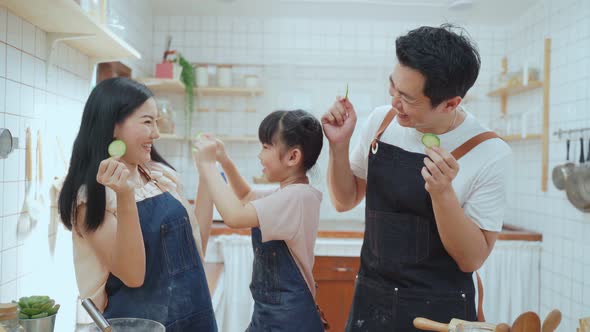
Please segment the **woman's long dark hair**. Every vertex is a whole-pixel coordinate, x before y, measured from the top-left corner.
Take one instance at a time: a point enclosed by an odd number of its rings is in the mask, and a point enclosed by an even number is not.
[[[104,221],[106,199],[105,192],[105,187],[97,182],[96,178],[100,162],[108,157],[108,146],[113,140],[115,125],[121,123],[154,94],[147,87],[135,81],[121,77],[103,80],[92,91],[85,105],[79,131],[73,145],[69,169],[59,196],[58,206],[61,218],[65,226],[71,231],[74,218],[77,216],[77,196],[81,187],[85,185],[87,198],[84,230],[92,232],[99,228]],[[153,146],[151,152],[151,160],[162,163],[171,167],[159,154]]]

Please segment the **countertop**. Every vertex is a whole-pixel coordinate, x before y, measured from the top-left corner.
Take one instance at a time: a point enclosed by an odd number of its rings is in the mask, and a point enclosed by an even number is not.
[[[318,238],[361,239],[364,237],[364,222],[361,220],[333,220],[325,219],[320,221],[318,233]],[[513,226],[509,224],[505,224],[502,231],[500,232],[498,240],[513,241],[542,241],[542,234],[537,232],[531,231]],[[246,235],[250,235],[250,229],[231,229],[220,221],[215,221],[212,226],[211,232],[211,236],[235,234]]]

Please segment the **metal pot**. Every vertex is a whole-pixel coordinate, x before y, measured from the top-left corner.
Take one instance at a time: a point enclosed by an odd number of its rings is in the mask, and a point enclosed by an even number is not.
[[[115,318],[107,320],[105,318],[90,298],[82,300],[82,306],[88,313],[94,322],[94,324],[87,326],[84,332],[161,332],[165,332],[166,330],[165,326],[158,322],[149,319],[133,318]]]
[[[566,180],[566,191],[568,199],[578,210],[585,212],[590,212],[590,168],[584,163],[583,140],[581,137],[581,149],[580,164],[572,171],[571,175]]]
[[[108,320],[113,332],[166,332],[165,326],[158,322],[152,320],[136,318],[116,318]],[[101,332],[102,330],[98,328],[95,324],[91,324],[86,331],[91,332]]]
[[[566,163],[561,165],[556,166],[553,170],[552,175],[552,179],[554,184],[556,188],[560,190],[564,190],[566,185],[566,180],[571,174],[576,165],[572,162],[570,162],[570,139],[568,138],[566,142]]]
[[[19,324],[24,328],[26,332],[53,332],[54,330],[55,322],[57,314],[43,318],[29,319],[20,319]]]

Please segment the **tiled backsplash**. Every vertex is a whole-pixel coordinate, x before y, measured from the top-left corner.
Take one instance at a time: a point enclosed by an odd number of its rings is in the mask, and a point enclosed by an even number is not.
[[[67,245],[70,237],[62,235],[54,257],[48,249],[48,243],[56,240],[57,232],[49,227],[46,214],[35,224],[30,223],[28,211],[24,208],[25,196],[38,193],[37,205],[50,206],[47,193],[54,177],[64,175],[65,167],[57,141],[64,147],[64,160],[68,156],[90,86],[88,58],[77,51],[61,44],[55,52],[55,65],[47,70],[46,33],[5,9],[0,7],[0,122],[19,139],[19,147],[5,159],[0,161],[2,204],[0,211],[1,230],[0,245],[1,250],[0,265],[0,302],[8,302],[22,296],[42,293],[52,296],[62,305],[63,317],[73,323],[74,307],[77,290],[73,287],[55,287],[55,285],[75,285],[72,264],[71,244]],[[27,127],[31,130],[33,152],[37,150],[37,134],[42,136],[44,180],[40,187],[32,186],[28,191],[25,179],[25,152]],[[33,173],[37,173],[37,153],[33,153]]]
[[[262,96],[245,98],[213,97],[197,97],[196,108],[217,109],[231,109],[235,113],[195,113],[192,132],[209,131],[226,134],[257,136],[258,125],[265,115],[275,110],[300,108],[310,111],[319,118],[335,100],[336,96],[344,94],[347,82],[350,87],[350,99],[356,107],[359,118],[358,127],[362,126],[363,122],[374,107],[391,102],[388,93],[388,76],[393,69],[395,58],[394,42],[397,36],[418,26],[420,22],[352,21],[343,22],[332,19],[221,17],[212,16],[155,16],[154,21],[154,36],[153,59],[159,61],[165,48],[164,43],[168,35],[172,36],[172,47],[193,63],[234,64],[233,80],[237,86],[243,86],[243,74],[257,74],[264,92]],[[477,26],[467,30],[477,41],[484,60],[479,82],[471,94],[476,96],[465,106],[475,114],[489,116],[488,110],[497,105],[483,100],[489,87],[490,77],[499,66],[501,55],[506,46],[506,36],[504,28]],[[181,172],[187,196],[193,197],[196,192],[197,176],[186,145],[178,147],[179,142],[157,142],[163,153]],[[364,213],[362,205],[350,212],[338,214],[330,203],[325,178],[328,156],[328,145],[326,140],[320,160],[312,174],[313,181],[324,193],[321,218],[363,218]],[[257,157],[259,144],[227,143],[228,150],[247,179],[261,175],[261,169]],[[177,111],[177,127],[184,128],[183,97],[161,94],[157,96],[172,100],[172,104]],[[239,113],[246,108],[254,108],[257,113]],[[209,85],[216,85],[215,76],[209,78]],[[422,24],[439,24],[443,22],[422,22]]]
[[[193,113],[194,133],[208,129],[234,135],[256,135],[258,124],[265,115],[276,109],[304,108],[319,117],[331,104],[337,94],[343,94],[347,81],[350,86],[350,99],[356,105],[360,127],[372,108],[390,102],[387,92],[387,78],[395,62],[394,45],[395,37],[422,24],[436,25],[443,22],[340,21],[328,19],[217,17],[153,17],[149,3],[134,0],[127,2],[111,2],[112,9],[125,29],[117,32],[143,54],[143,60],[127,62],[134,70],[135,76],[151,76],[155,62],[161,58],[167,33],[173,36],[172,48],[180,51],[191,61],[201,63],[234,63],[234,81],[241,85],[243,74],[258,74],[264,93],[258,97],[196,97],[196,108],[227,109],[228,113]],[[32,127],[34,149],[38,129],[42,133],[46,190],[54,176],[64,175],[65,167],[59,147],[63,146],[65,159],[69,158],[70,149],[90,86],[88,57],[62,44],[57,51],[55,65],[46,70],[45,32],[5,10],[0,8],[0,126],[9,128],[20,140],[19,149],[0,162],[0,301],[4,302],[34,292],[51,293],[62,285],[71,284],[73,288],[55,296],[64,304],[60,318],[62,324],[73,324],[75,309],[69,299],[77,293],[73,272],[63,278],[63,271],[72,271],[70,234],[59,227],[57,232],[49,230],[44,222],[38,223],[31,233],[18,232],[25,193],[24,168],[26,127]],[[492,127],[500,111],[500,101],[486,97],[500,68],[501,57],[507,54],[510,70],[516,70],[525,61],[538,68],[542,66],[543,37],[552,37],[551,104],[550,132],[590,125],[590,2],[583,0],[558,1],[542,0],[509,26],[466,26],[467,30],[477,43],[482,56],[482,69],[476,86],[471,90],[466,108]],[[541,142],[532,141],[514,143],[514,173],[509,192],[509,211],[506,222],[542,232],[545,236],[541,272],[541,307],[543,316],[555,306],[563,311],[564,319],[560,331],[572,331],[578,317],[590,315],[590,244],[583,240],[590,238],[590,218],[570,205],[564,195],[550,184],[547,193],[540,192]],[[197,175],[185,143],[161,140],[157,146],[181,173],[186,195],[192,198],[196,190]],[[227,143],[229,151],[248,180],[260,174],[257,143]],[[332,208],[325,185],[327,142],[311,179],[324,193],[322,218],[363,218],[363,207],[341,215]],[[508,114],[516,114],[541,108],[541,91],[533,92],[509,99]],[[563,140],[550,137],[550,168],[563,161],[565,153]],[[183,128],[183,95],[157,97],[170,99],[176,111],[177,127]],[[46,249],[48,240],[55,245],[53,257]],[[245,108],[255,109],[256,113],[242,113]],[[33,265],[40,257],[45,259],[43,264]]]
[[[556,190],[549,176],[548,192],[540,192],[541,168],[541,142],[537,140],[513,144],[514,160],[514,175],[511,183],[509,205],[508,222],[543,233],[543,248],[541,268],[541,311],[544,316],[553,308],[559,308],[565,314],[559,331],[574,331],[578,324],[577,319],[590,315],[590,215],[578,211],[568,202],[564,192]],[[551,65],[550,116],[550,134],[559,129],[571,129],[590,126],[590,28],[590,2],[581,0],[560,2],[547,0],[541,1],[529,10],[509,28],[507,55],[510,69],[516,70],[525,60],[542,69],[543,53],[543,38],[550,37],[552,41]],[[508,114],[516,114],[531,110],[541,110],[542,90],[509,99]],[[555,166],[565,161],[565,137],[561,139],[552,135],[550,139],[549,172]],[[572,155],[576,161],[579,155],[579,144],[573,143]],[[590,133],[585,134],[587,145]],[[572,137],[576,143],[579,135]]]
[[[360,126],[372,107],[389,102],[386,92],[388,74],[394,64],[394,38],[408,29],[418,26],[420,22],[339,22],[332,20],[224,17],[154,17],[154,60],[162,52],[165,35],[173,35],[173,48],[180,50],[191,61],[202,63],[242,63],[261,66],[260,72],[264,95],[258,99],[257,120],[274,109],[300,107],[311,110],[318,117],[329,107],[335,95],[343,92],[346,81],[351,83],[351,101],[357,105]],[[498,127],[500,100],[486,96],[501,69],[501,58],[507,54],[510,72],[520,70],[524,61],[542,73],[544,36],[552,37],[551,106],[551,131],[590,125],[589,109],[590,79],[590,3],[583,1],[570,1],[562,3],[547,0],[541,1],[508,27],[466,26],[468,32],[477,43],[482,57],[481,73],[475,86],[471,89],[466,107],[491,128]],[[563,192],[557,192],[550,183],[547,194],[540,191],[541,142],[533,140],[511,143],[514,150],[514,172],[509,191],[509,209],[506,222],[545,233],[542,270],[541,308],[543,316],[554,307],[562,309],[565,317],[561,331],[573,330],[576,319],[588,313],[590,297],[590,246],[582,240],[590,237],[590,217],[579,212],[568,203]],[[530,111],[529,134],[539,130],[542,92],[538,90],[510,98],[507,113],[516,117]],[[325,186],[327,147],[322,154],[317,170],[318,182],[324,193],[323,218],[362,218],[362,207],[345,214],[336,213],[331,206]],[[247,148],[232,144],[229,150],[235,157],[239,166],[249,179],[258,174],[255,143]],[[563,160],[563,142],[552,136],[550,146],[550,162],[552,167]],[[189,161],[181,170],[189,187],[186,191],[195,194],[196,174]],[[255,135],[258,122],[248,123],[248,131]],[[201,100],[206,104],[216,107],[213,101]],[[184,157],[178,153],[176,161],[181,163]],[[513,121],[519,132],[522,124]],[[422,22],[426,24],[437,24],[441,22]]]
[[[5,159],[0,160],[0,292],[0,302],[8,302],[27,295],[46,294],[53,297],[61,306],[56,331],[72,331],[75,322],[77,289],[73,269],[71,233],[48,219],[49,189],[55,176],[64,176],[69,158],[72,144],[79,127],[80,117],[91,87],[91,67],[87,56],[63,44],[59,44],[54,55],[54,64],[47,69],[46,39],[47,33],[0,6],[0,127],[10,129],[13,135],[19,138],[19,147]],[[120,2],[113,10],[126,18],[122,25],[129,31],[126,37],[145,54],[142,61],[127,62],[140,75],[151,68],[151,4],[139,1]],[[27,191],[25,180],[25,152],[27,127],[31,129],[33,156],[33,170],[35,175],[37,162],[36,153],[38,132],[42,138],[43,171],[44,179],[40,188],[32,187],[32,193],[38,193],[40,205],[45,208],[39,221],[32,224],[27,221],[28,213],[23,208]]]

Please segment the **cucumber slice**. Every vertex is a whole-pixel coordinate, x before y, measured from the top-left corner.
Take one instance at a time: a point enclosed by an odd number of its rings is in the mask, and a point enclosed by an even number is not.
[[[348,82],[346,86],[345,99],[348,99]]]
[[[439,137],[434,134],[427,133],[422,136],[422,143],[428,148],[436,147],[440,147],[440,141]]]
[[[126,146],[124,142],[120,140],[116,140],[112,142],[111,142],[109,146],[108,147],[108,152],[111,157],[121,157],[125,154],[126,150]]]

